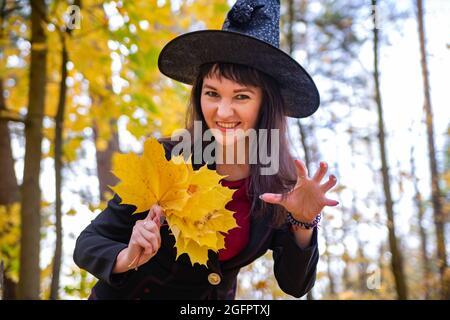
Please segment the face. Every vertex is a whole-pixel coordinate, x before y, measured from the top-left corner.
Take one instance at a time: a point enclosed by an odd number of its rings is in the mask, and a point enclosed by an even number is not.
[[[256,129],[256,124],[262,100],[262,90],[258,87],[242,85],[226,78],[215,75],[211,75],[203,78],[203,83],[201,97],[201,108],[205,119],[209,129],[214,129],[212,132],[217,142],[221,144],[228,145],[236,142],[240,133],[245,132],[249,129]]]

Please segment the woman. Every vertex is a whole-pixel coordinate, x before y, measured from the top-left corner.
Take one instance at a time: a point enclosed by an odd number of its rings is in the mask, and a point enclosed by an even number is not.
[[[199,121],[204,131],[212,128],[216,160],[235,150],[232,161],[215,161],[206,165],[227,177],[219,182],[224,186],[236,190],[226,208],[233,211],[239,228],[232,229],[225,237],[225,248],[217,253],[209,252],[208,266],[192,265],[185,254],[176,259],[175,241],[167,225],[161,225],[160,218],[164,213],[162,208],[155,205],[147,212],[132,214],[136,207],[120,204],[121,200],[117,195],[109,201],[108,206],[79,236],[74,253],[75,263],[100,279],[92,291],[91,299],[234,299],[239,270],[261,256],[269,249],[273,250],[275,276],[281,289],[292,296],[301,297],[313,287],[319,255],[317,245],[317,226],[323,206],[336,206],[338,201],[325,198],[325,193],[337,183],[333,174],[322,184],[327,168],[324,162],[310,179],[304,164],[290,156],[286,139],[286,117],[308,117],[319,107],[319,96],[313,81],[300,65],[279,49],[279,5],[277,0],[269,0],[259,4],[244,0],[236,3],[228,14],[222,30],[208,30],[189,33],[172,40],[162,51],[159,58],[159,69],[173,79],[193,85],[186,127],[193,134],[195,121]],[[249,162],[252,145],[245,136],[244,163],[235,161],[241,150],[236,150],[241,137],[236,134],[238,128],[244,131],[256,130],[258,137],[262,129],[280,131],[275,145],[270,134],[262,146],[258,139],[257,153],[263,148],[278,149],[273,160],[277,162],[276,173],[262,174],[263,164],[258,157],[256,163]],[[170,158],[175,143],[168,138],[160,140],[166,151],[166,158]],[[206,163],[202,160],[201,164],[193,163],[194,170]],[[192,147],[191,152],[199,152]],[[205,145],[203,140],[201,153]]]

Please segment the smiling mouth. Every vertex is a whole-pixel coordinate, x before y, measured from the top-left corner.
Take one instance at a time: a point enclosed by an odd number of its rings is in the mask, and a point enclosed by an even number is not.
[[[224,130],[229,129],[233,129],[237,127],[241,122],[216,122],[216,124],[219,128]]]

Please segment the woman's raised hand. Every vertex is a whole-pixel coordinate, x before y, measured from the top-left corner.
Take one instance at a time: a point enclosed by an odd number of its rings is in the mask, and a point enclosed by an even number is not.
[[[298,175],[296,185],[283,198],[282,194],[265,193],[260,196],[261,199],[269,203],[282,205],[297,220],[304,222],[312,222],[325,206],[335,206],[340,202],[326,198],[326,192],[336,185],[337,181],[336,177],[334,175],[330,175],[327,181],[321,184],[321,182],[327,171],[328,167],[325,162],[320,162],[319,168],[312,178],[309,178],[307,168],[301,160],[294,160]]]

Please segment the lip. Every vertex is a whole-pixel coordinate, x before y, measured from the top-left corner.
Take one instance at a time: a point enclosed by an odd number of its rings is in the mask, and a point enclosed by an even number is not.
[[[237,125],[235,127],[231,128],[225,128],[219,125],[217,121],[215,123],[217,128],[221,131],[224,132],[231,132],[237,129],[241,124],[240,120]]]

